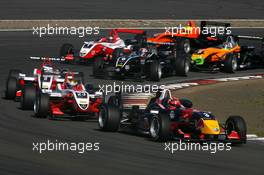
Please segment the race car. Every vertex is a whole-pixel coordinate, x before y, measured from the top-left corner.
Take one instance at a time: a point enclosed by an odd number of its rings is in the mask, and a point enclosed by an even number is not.
[[[23,71],[17,70],[10,70],[6,83],[5,97],[8,99],[13,99],[17,101],[20,101],[20,105],[22,109],[33,109],[34,99],[35,101],[36,94],[39,90],[40,92],[49,94],[50,93],[56,89],[58,85],[64,82],[64,75],[68,72],[65,70],[61,70],[54,68],[54,66],[50,60],[44,60],[40,67],[41,68],[35,68],[32,76],[27,76],[26,74],[20,73]],[[77,74],[81,77],[83,77],[83,73],[75,72],[75,74]]]
[[[231,36],[227,36],[226,41],[216,47],[211,47],[204,49],[200,49],[193,53],[192,56],[191,66],[198,70],[206,70],[213,71],[222,69],[224,72],[233,73],[238,69],[251,68],[255,66],[264,66],[264,57],[263,50],[264,52],[263,43],[263,38],[259,37],[239,36],[233,36],[229,35]],[[238,42],[242,39],[262,40],[262,53],[258,54],[255,50],[255,47],[251,46],[241,46]]]
[[[105,57],[112,54],[115,49],[118,48],[122,48],[126,51],[129,51],[129,45],[135,44],[139,44],[145,40],[146,38],[146,33],[144,30],[126,29],[114,29],[112,30],[111,30],[108,38],[104,37],[100,39],[97,41],[92,41],[84,42],[84,43],[79,52],[76,52],[73,45],[68,43],[62,45],[60,51],[60,56],[64,58],[66,62],[75,63],[78,61],[82,62],[84,61],[93,60],[97,57]],[[135,35],[133,39],[128,39],[124,41],[124,40],[119,37],[119,33],[124,33],[131,34]],[[75,54],[78,53],[78,55]]]
[[[226,34],[230,34],[230,24],[228,23],[217,22],[211,21],[201,21],[200,27],[199,25],[198,27],[194,21],[189,21],[187,25],[180,28],[179,27],[177,31],[172,31],[172,29],[163,33],[154,34],[154,36],[146,39],[150,43],[160,44],[163,43],[175,43],[175,42],[177,38],[181,38],[184,40],[183,45],[183,49],[185,53],[187,53],[191,54],[197,50],[198,49],[206,48],[216,46],[222,43],[222,38],[225,38]],[[210,28],[221,28],[222,32],[223,33],[217,32],[210,32]]]
[[[126,53],[121,49],[116,50],[115,55],[111,57],[111,60],[106,58],[95,62],[93,68],[93,72],[95,76],[99,77],[103,75],[103,77],[108,76],[121,79],[122,78],[140,78],[140,80],[147,78],[153,81],[159,81],[164,76],[173,75],[178,74],[176,75],[186,76],[189,70],[189,66],[191,58],[185,53],[181,50],[180,44],[176,45],[174,43],[168,44],[159,44],[158,48],[156,44],[147,43],[142,47],[133,46],[131,53]],[[178,39],[178,42],[183,41],[180,39]]]
[[[68,73],[65,77],[64,83],[60,85],[60,88],[48,94],[40,91],[36,96],[34,103],[34,116],[41,118],[49,117],[50,119],[63,118],[67,117],[87,119],[89,117],[93,116],[97,116],[99,112],[99,106],[101,105],[103,98],[101,91],[96,91],[90,84],[85,87],[80,79],[76,79],[74,74]]]
[[[228,142],[240,144],[246,143],[246,137],[247,129],[245,120],[239,116],[230,116],[223,125],[221,124],[211,112],[201,111],[193,108],[193,104],[189,99],[172,97],[171,92],[167,89],[158,91],[154,97],[143,99],[141,95],[137,94],[133,99],[130,94],[128,99],[125,94],[111,96],[108,101],[108,105],[102,106],[99,115],[98,123],[101,130],[114,132],[120,130],[131,129],[142,134],[145,134],[150,136],[153,141],[169,141],[173,139],[175,140],[207,142],[208,141],[213,141]],[[109,117],[107,113],[115,113],[115,115]],[[118,106],[118,108],[108,108],[108,106]],[[141,107],[142,102],[148,105]]]

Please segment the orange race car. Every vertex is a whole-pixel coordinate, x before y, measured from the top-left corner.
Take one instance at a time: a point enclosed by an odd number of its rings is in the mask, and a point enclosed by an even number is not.
[[[263,66],[264,60],[264,55],[256,53],[254,46],[240,46],[239,39],[244,37],[238,36],[235,37],[230,35],[226,39],[226,41],[222,44],[216,47],[211,47],[204,49],[197,50],[192,56],[191,65],[195,68],[201,70],[210,70],[212,71],[216,70],[223,69],[224,72],[233,73],[240,68],[247,68],[252,67],[257,65],[259,66]],[[247,39],[262,40],[263,42],[263,38],[253,37],[247,37]],[[263,52],[263,47],[262,50]]]
[[[215,22],[201,21],[201,25],[199,26],[198,27],[194,21],[189,21],[187,25],[188,26],[182,26],[167,28],[166,31],[167,32],[154,34],[154,36],[150,38],[146,38],[148,43],[153,43],[157,44],[162,43],[166,43],[170,44],[172,43],[181,44],[183,49],[185,53],[193,53],[195,50],[210,47],[216,46],[222,43],[225,36],[231,34],[230,28],[230,24],[228,23]],[[179,37],[182,42],[178,43],[177,39],[179,39]]]

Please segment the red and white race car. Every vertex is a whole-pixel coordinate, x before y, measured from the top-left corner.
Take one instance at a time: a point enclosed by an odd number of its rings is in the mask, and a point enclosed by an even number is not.
[[[128,29],[114,29],[110,31],[109,36],[108,38],[104,37],[100,39],[97,41],[92,41],[84,42],[84,43],[80,50],[78,55],[77,56],[73,45],[68,43],[62,45],[60,51],[60,57],[64,58],[66,62],[76,63],[77,59],[79,61],[90,60],[94,58],[99,56],[101,57],[105,57],[112,54],[116,48],[122,48],[126,51],[130,51],[130,46],[135,44],[139,44],[146,40],[146,33],[144,30]],[[134,38],[125,40],[125,41],[119,37],[119,33],[135,34]]]
[[[66,73],[65,80],[56,91],[54,91],[49,94],[40,92],[37,95],[36,99],[34,103],[34,112],[36,117],[42,117],[40,118],[48,117],[52,118],[65,117],[85,117],[96,116],[99,112],[99,108],[102,103],[103,99],[102,93],[99,91],[95,91],[93,87],[90,84],[86,89],[81,80],[76,79],[74,74],[70,73]]]
[[[18,101],[20,101],[21,107],[23,109],[33,109],[34,101],[36,97],[36,92],[41,91],[42,93],[46,93],[48,94],[54,91],[58,88],[59,84],[62,84],[64,81],[64,76],[67,72],[56,69],[54,67],[49,60],[44,60],[40,67],[41,68],[35,68],[32,76],[29,76],[16,69],[10,70],[6,83],[6,87],[5,96],[8,99],[14,99]],[[76,72],[75,74],[81,74],[78,76],[84,76],[80,73]]]

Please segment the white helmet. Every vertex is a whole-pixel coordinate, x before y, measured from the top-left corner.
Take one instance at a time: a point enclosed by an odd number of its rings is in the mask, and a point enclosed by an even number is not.
[[[45,65],[44,67],[43,65],[43,70],[44,72],[48,72],[52,73],[53,71],[53,67]]]

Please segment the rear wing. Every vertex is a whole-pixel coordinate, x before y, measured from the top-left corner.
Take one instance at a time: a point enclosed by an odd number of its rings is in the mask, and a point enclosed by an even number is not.
[[[229,23],[214,21],[201,21],[201,25],[200,26],[202,30],[204,27],[225,27],[226,28],[231,26],[231,24]]]
[[[48,61],[65,61],[65,59],[63,58],[49,57],[42,57],[36,56],[32,56],[28,58],[32,60]]]
[[[264,37],[252,36],[238,35],[234,37],[237,39],[238,42],[241,38],[242,39],[247,40],[260,41],[261,43],[262,48],[264,48]]]
[[[230,28],[231,26],[231,24],[229,23],[214,21],[201,21],[200,28],[201,31],[203,31],[207,28],[214,27],[223,27],[225,29],[223,35],[219,36],[217,36],[215,37],[222,38],[224,37],[222,36],[231,35],[227,33],[226,34],[227,28]],[[206,34],[206,35],[202,33],[201,32],[201,36],[210,37],[211,37],[210,34]]]
[[[146,31],[145,30],[133,29],[124,29],[120,28],[118,29],[114,29],[110,31],[110,35],[121,33],[127,33],[139,35],[146,35]]]

